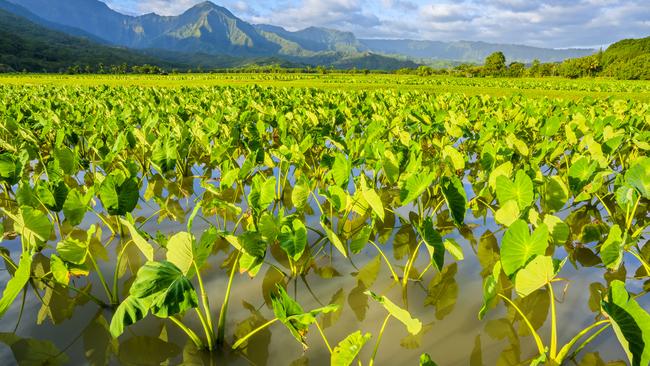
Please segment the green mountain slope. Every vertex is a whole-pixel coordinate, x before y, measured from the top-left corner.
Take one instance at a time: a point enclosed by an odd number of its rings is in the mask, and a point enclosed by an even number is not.
[[[622,79],[635,79],[650,80],[650,37],[639,39],[626,39],[613,44],[603,52],[601,60],[602,66],[605,74]]]
[[[7,71],[14,70],[18,71],[25,70],[35,72],[56,72],[73,65],[90,65],[95,66],[101,63],[107,65],[117,65],[125,63],[132,65],[137,64],[162,64],[159,60],[153,57],[136,53],[128,50],[97,44],[91,41],[48,29],[16,15],[0,9],[0,65],[0,69]]]

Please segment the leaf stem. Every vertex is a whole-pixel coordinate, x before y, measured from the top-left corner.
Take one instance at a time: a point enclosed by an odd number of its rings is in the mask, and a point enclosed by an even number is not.
[[[239,339],[232,347],[233,350],[235,350],[241,346],[244,343],[251,337],[260,331],[267,327],[271,325],[275,322],[279,320],[280,319],[275,318],[255,329],[249,333],[245,336]]]
[[[373,350],[373,353],[371,358],[369,362],[369,366],[373,366],[376,355],[378,351],[379,346],[388,321],[392,315],[388,314],[385,318],[379,333],[377,341]]]
[[[219,316],[217,332],[217,339],[216,341],[218,345],[222,345],[224,343],[225,333],[225,325],[227,313],[234,276],[236,272],[238,263],[242,252],[239,251],[236,258],[232,268],[230,274],[226,291],[220,312]]]

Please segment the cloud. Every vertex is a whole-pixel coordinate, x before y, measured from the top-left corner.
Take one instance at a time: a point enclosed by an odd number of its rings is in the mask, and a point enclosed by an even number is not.
[[[623,38],[638,38],[650,35],[650,7],[647,0],[399,0],[214,0],[248,22],[273,24],[294,30],[312,26],[318,26],[350,31],[363,38],[408,38],[449,41],[454,40],[470,40],[500,43],[513,43],[562,48],[568,47],[606,45]],[[154,12],[165,15],[178,14],[202,0],[106,0],[113,8],[134,13]]]

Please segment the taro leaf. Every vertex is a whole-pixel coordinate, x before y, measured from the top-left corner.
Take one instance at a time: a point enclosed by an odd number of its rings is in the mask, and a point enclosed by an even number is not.
[[[497,222],[506,226],[510,226],[514,222],[520,217],[520,212],[519,207],[516,200],[509,200],[498,209],[495,213],[495,219]]]
[[[496,178],[496,191],[499,202],[503,207],[507,202],[512,200],[516,201],[520,210],[524,210],[532,204],[534,199],[533,183],[529,176],[522,170],[518,170],[514,182],[502,175]]]
[[[515,287],[517,294],[521,297],[525,297],[549,283],[553,280],[559,271],[559,268],[556,270],[553,258],[548,256],[540,256],[542,255],[536,257],[515,275]]]
[[[50,260],[50,270],[52,273],[54,280],[58,283],[65,285],[69,285],[69,272],[67,267],[61,258],[54,254],[52,254]]]
[[[445,248],[456,260],[461,261],[464,259],[464,256],[462,247],[453,239],[445,239],[443,244]]]
[[[92,197],[92,193],[85,196],[77,189],[72,189],[69,193],[63,205],[63,211],[66,221],[70,223],[70,225],[75,226],[79,225],[82,221],[89,207],[88,206]]]
[[[419,363],[420,361],[420,366],[437,366],[437,364],[431,359],[430,355],[425,353],[421,355]]]
[[[650,158],[647,157],[640,159],[633,165],[629,168],[625,174],[625,181],[631,186],[637,189],[640,194],[645,198],[650,199]]]
[[[443,148],[442,154],[445,159],[451,161],[454,170],[463,170],[465,167],[465,159],[464,155],[452,146],[448,145]]]
[[[130,289],[130,295],[141,300],[145,303],[151,304],[150,309],[153,314],[159,317],[164,318],[181,313],[187,310],[198,306],[198,300],[196,292],[192,284],[176,265],[168,261],[156,262],[149,261],[138,272],[135,280]]]
[[[338,310],[338,305],[329,305],[322,308],[315,309],[309,312],[304,312],[303,308],[293,299],[287,294],[285,289],[281,286],[277,285],[277,291],[271,294],[272,304],[275,316],[287,327],[296,340],[306,346],[305,341],[309,326],[316,321],[316,316],[321,313],[330,313]]]
[[[483,283],[483,304],[479,312],[478,316],[479,320],[483,320],[489,309],[494,306],[497,295],[499,280],[501,272],[501,262],[496,262],[493,269],[492,273],[486,277]]]
[[[420,229],[422,238],[426,244],[429,251],[431,255],[431,260],[433,264],[440,272],[444,266],[445,249],[442,238],[439,232],[435,230],[433,222],[431,217],[427,217],[424,221],[423,225]]]
[[[72,175],[76,173],[75,160],[75,155],[73,151],[66,147],[58,149],[54,149],[53,155],[59,167],[64,173],[68,175]]]
[[[348,258],[347,250],[345,246],[340,239],[337,234],[330,229],[325,223],[321,221],[321,225],[323,229],[324,229],[328,239],[344,257]]]
[[[37,185],[35,190],[36,194],[41,202],[50,210],[54,212],[60,212],[63,208],[65,202],[67,198],[69,191],[65,183],[62,181],[57,184],[50,184],[44,183]]]
[[[26,152],[22,153],[21,154],[18,159],[14,153],[5,152],[5,153],[0,154],[0,180],[5,182],[11,186],[12,186],[20,182],[24,166],[28,159]]]
[[[261,211],[266,209],[275,200],[276,188],[276,178],[272,177],[265,179],[258,175],[256,175],[253,180],[250,193],[248,196],[248,204],[256,211]]]
[[[125,226],[126,226],[131,235],[132,240],[144,255],[148,261],[153,261],[154,254],[154,250],[151,244],[145,240],[131,222],[124,219],[120,219],[120,222]]]
[[[279,237],[279,242],[280,246],[293,261],[297,261],[302,255],[307,245],[307,231],[301,220],[295,219],[292,223],[292,227],[286,225],[282,227]]]
[[[20,366],[39,366],[41,365],[56,366],[69,364],[69,359],[67,355],[61,351],[50,341],[25,338],[21,338],[13,333],[0,333],[0,342],[7,344],[10,347],[17,365]]]
[[[110,326],[110,333],[115,338],[119,337],[123,332],[125,327],[134,324],[145,317],[148,312],[148,307],[144,301],[132,296],[128,296],[117,308],[112,318]]]
[[[194,242],[195,242],[193,235],[187,232],[179,232],[171,237],[168,241],[167,248],[166,259],[177,266],[183,274],[190,278],[195,274],[195,270],[194,266],[196,259],[196,254]]]
[[[244,233],[238,237],[237,236],[236,242],[239,247],[237,249],[243,252],[242,253],[239,263],[240,267],[240,272],[247,272],[252,277],[256,276],[260,269],[266,254],[267,245],[261,238],[260,234],[256,232],[249,232]]]
[[[553,177],[546,178],[543,192],[542,203],[548,212],[555,212],[561,210],[565,205],[569,197],[569,191],[565,184],[559,176],[551,176]]]
[[[604,265],[611,270],[618,270],[622,262],[623,258],[624,242],[623,244],[622,231],[618,225],[613,225],[610,229],[607,239],[600,247],[600,256]]]
[[[372,337],[369,332],[362,336],[361,331],[356,331],[348,336],[340,342],[333,350],[331,358],[331,366],[347,366],[351,365],[355,358],[356,358],[363,347],[370,339]]]
[[[8,216],[14,220],[14,230],[21,235],[23,244],[31,250],[34,251],[40,251],[45,243],[48,241],[52,231],[52,225],[47,216],[40,211],[29,207],[21,207],[20,211],[20,215],[16,216],[7,213]]]
[[[370,291],[365,291],[365,294],[369,296],[379,303],[388,311],[391,316],[395,318],[401,322],[406,326],[409,333],[413,335],[417,334],[421,331],[422,327],[421,321],[417,319],[412,317],[410,313],[406,310],[398,306],[391,301],[385,296],[379,296]]]
[[[291,197],[292,203],[296,209],[303,209],[306,205],[308,201],[310,193],[310,188],[308,182],[303,180],[295,185],[293,188]]]
[[[467,200],[465,191],[462,182],[458,177],[455,176],[451,178],[444,178],[442,182],[442,192],[453,219],[457,226],[461,226],[463,225],[467,207]]]
[[[151,157],[152,162],[161,170],[161,173],[166,173],[175,169],[178,156],[178,145],[171,137],[167,137],[159,140],[152,152]]]
[[[565,243],[568,239],[570,234],[570,229],[568,225],[556,216],[550,215],[545,215],[543,222],[547,227],[550,235],[555,245],[561,245]]]
[[[590,161],[590,159],[583,156],[574,162],[569,169],[568,175],[569,183],[570,188],[574,194],[578,194],[590,181],[593,176],[596,172],[597,167],[598,163],[594,161]]]
[[[372,225],[365,225],[355,236],[352,240],[350,244],[350,250],[353,254],[357,254],[361,252],[370,241],[370,236],[372,232]]]
[[[349,178],[352,172],[352,168],[350,160],[345,155],[341,154],[337,154],[335,158],[331,169],[329,173],[337,186],[345,188],[349,182]]]
[[[404,206],[417,199],[432,183],[435,177],[435,173],[430,173],[426,174],[422,173],[417,173],[409,176],[405,181],[400,191],[400,195],[401,203]]]
[[[260,218],[258,226],[258,230],[262,237],[262,239],[268,242],[275,242],[280,232],[282,226],[283,218],[276,216],[269,212],[264,212]]]
[[[633,187],[626,183],[617,189],[615,193],[616,195],[616,201],[621,208],[626,212],[630,212],[639,198],[639,194],[637,190]]]
[[[139,188],[136,178],[126,178],[121,171],[116,173],[112,173],[105,178],[99,189],[99,196],[105,208],[110,215],[124,215],[133,211],[137,204],[139,197]]]
[[[361,179],[361,190],[363,196],[379,219],[383,222],[385,215],[384,207],[380,197],[374,189],[366,186],[366,182],[364,177],[362,174]]]
[[[17,270],[15,272],[13,277],[8,281],[0,299],[0,318],[2,318],[29,280],[31,275],[32,257],[28,252],[24,252],[21,256]]]
[[[631,297],[625,288],[625,284],[618,280],[614,280],[611,284],[607,300],[602,300],[601,305],[603,310],[610,317],[613,328],[620,343],[625,351],[632,366],[642,366],[650,364],[650,314],[645,310]]]
[[[80,265],[85,264],[89,249],[88,241],[84,242],[80,240],[71,237],[67,237],[62,241],[57,244],[56,251],[63,261],[68,262],[74,264]]]
[[[528,225],[524,220],[517,220],[507,230],[502,240],[501,255],[501,261],[503,269],[506,275],[510,276],[525,265],[534,255],[544,255],[547,250],[549,233],[545,223],[538,227],[531,236]]]

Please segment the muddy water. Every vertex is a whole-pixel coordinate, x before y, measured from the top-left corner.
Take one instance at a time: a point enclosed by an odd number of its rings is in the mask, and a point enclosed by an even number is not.
[[[404,295],[401,287],[391,280],[390,273],[373,248],[369,247],[350,262],[339,256],[331,263],[323,259],[318,264],[323,270],[320,275],[312,272],[303,279],[291,280],[287,285],[288,292],[307,309],[334,302],[342,305],[341,311],[327,317],[323,324],[325,334],[332,346],[356,329],[371,333],[373,337],[360,354],[364,363],[370,358],[386,311],[362,294],[367,286],[376,293],[385,294],[403,307],[406,297],[410,312],[424,323],[423,333],[410,337],[402,324],[391,318],[379,347],[376,360],[378,365],[415,365],[421,353],[428,352],[439,365],[508,365],[523,364],[535,355],[534,343],[519,320],[513,323],[513,314],[501,304],[482,322],[476,318],[481,305],[482,271],[491,254],[487,248],[502,234],[491,235],[489,230],[496,231],[496,227],[480,220],[474,221],[474,243],[462,237],[455,238],[464,247],[465,259],[456,263],[448,256],[446,268],[440,274],[430,270],[418,281],[411,281]],[[35,324],[42,305],[30,290],[16,334],[23,339],[32,339],[12,348],[0,345],[0,365],[12,365],[18,361],[25,364],[36,355],[49,350],[36,340],[51,341],[66,357],[69,364],[113,364],[152,365],[166,362],[172,364],[287,365],[329,365],[329,352],[317,330],[313,326],[308,338],[309,350],[304,350],[281,324],[277,323],[252,338],[243,353],[230,352],[208,355],[196,351],[174,324],[149,316],[145,321],[129,328],[118,342],[111,340],[106,330],[111,318],[111,311],[101,309],[94,303],[76,304],[74,300],[55,299],[50,309],[60,324],[54,325],[49,318],[39,325]],[[273,318],[267,295],[273,283],[282,279],[278,271],[265,265],[256,278],[250,279],[245,274],[235,278],[226,331],[229,343],[233,341],[233,334],[241,334]],[[556,292],[562,302],[558,304],[559,343],[566,342],[581,329],[592,322],[596,315],[589,307],[590,286],[594,281],[603,283],[602,270],[585,268],[575,269],[568,264],[560,276],[571,280],[563,295],[561,284]],[[222,301],[227,279],[226,274],[218,265],[227,257],[222,252],[214,257],[204,276],[215,314]],[[608,329],[577,358],[596,351],[603,360],[621,360],[625,357],[612,331]],[[538,291],[524,307],[535,325],[545,323],[541,331],[543,339],[549,339],[548,320],[548,297],[545,291]],[[405,230],[396,229],[385,247],[392,263],[405,263],[397,259],[399,250],[391,247],[401,245]],[[19,300],[0,322],[0,332],[12,332],[20,314]],[[422,249],[416,266],[420,271],[427,267],[426,251]],[[186,318],[194,329],[201,330],[198,322],[191,313]],[[100,284],[95,282],[93,293],[102,297]],[[2,270],[0,280],[5,283],[9,274]],[[169,226],[166,231],[170,233],[183,228]],[[641,299],[643,307],[649,306],[647,299]],[[14,241],[8,245],[15,248],[19,243]]]
[[[284,282],[288,292],[307,310],[333,303],[341,304],[340,311],[326,315],[321,323],[331,347],[357,329],[373,335],[362,351],[360,358],[366,365],[373,352],[387,311],[363,294],[366,289],[387,296],[423,322],[423,331],[415,336],[409,335],[404,326],[395,319],[389,321],[378,348],[376,365],[416,365],[421,354],[427,352],[440,365],[511,365],[528,364],[536,355],[536,347],[523,322],[501,302],[482,322],[476,318],[482,303],[482,277],[492,269],[503,233],[488,212],[487,218],[473,218],[468,211],[466,222],[468,229],[461,235],[454,229],[446,237],[453,237],[463,248],[465,259],[457,262],[448,253],[443,271],[429,270],[411,281],[405,291],[391,279],[391,273],[374,247],[369,245],[350,261],[339,255],[321,256],[307,276]],[[197,365],[329,365],[329,352],[316,327],[312,326],[306,342],[310,347],[305,350],[279,322],[252,337],[242,352],[223,351],[210,354],[197,351],[185,335],[171,323],[151,316],[127,329],[119,340],[113,340],[107,331],[113,311],[101,308],[85,296],[58,289],[39,292],[49,307],[45,307],[30,288],[21,315],[20,296],[0,322],[0,365],[36,365],[48,358],[51,364],[136,365],[182,364]],[[569,281],[556,285],[559,342],[560,347],[598,316],[591,294],[598,284],[606,285],[602,268],[577,266],[567,263],[559,276]],[[266,264],[254,279],[245,274],[235,276],[225,335],[229,344],[274,317],[268,294],[283,277],[273,266]],[[416,246],[414,229],[398,220],[391,232],[385,233],[382,247],[397,273],[401,275],[408,256]],[[232,250],[225,242],[211,258],[203,276],[210,299],[215,323],[226,289],[227,271],[220,267]],[[609,328],[577,356],[576,365],[601,365],[600,360],[609,361],[624,360],[626,356]],[[539,289],[519,304],[547,344],[550,337],[550,312],[548,292]],[[166,235],[185,230],[185,226],[165,219],[160,225],[152,220],[144,224],[143,231]],[[430,262],[426,249],[421,246],[415,268],[419,275]],[[194,313],[188,312],[185,321],[202,337],[201,326]],[[1,243],[10,250],[15,261],[20,251],[19,239]],[[158,211],[155,205],[145,204],[138,212],[139,217],[147,217]],[[92,294],[101,299],[106,298],[101,286],[93,274]],[[110,282],[115,256],[100,264]],[[629,278],[638,266],[632,256],[625,258]],[[436,217],[438,228],[449,225],[448,212]],[[628,290],[640,293],[642,282],[628,280]],[[270,263],[286,269],[278,255],[268,255]],[[207,225],[197,219],[194,230],[198,238]],[[105,246],[113,253],[115,245],[105,231]],[[646,296],[637,299],[645,309],[650,308],[650,299]],[[319,227],[318,217],[307,217],[307,225]],[[9,280],[9,274],[4,268],[0,273],[0,284]],[[405,218],[411,213],[406,207],[397,211]],[[95,222],[88,217],[80,227],[86,228]],[[568,254],[559,247],[556,257],[564,257]],[[201,189],[195,181],[194,192],[201,193]],[[155,257],[165,258],[161,249]],[[191,212],[191,207],[185,205],[184,212]],[[83,288],[85,279],[76,284]],[[120,289],[125,287],[124,278],[120,283]]]

